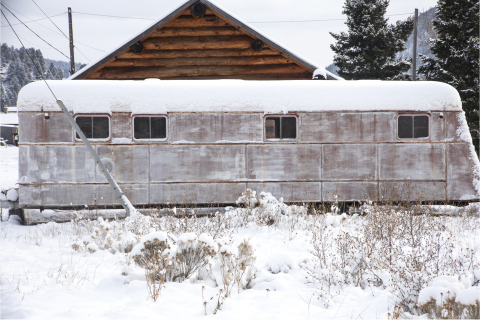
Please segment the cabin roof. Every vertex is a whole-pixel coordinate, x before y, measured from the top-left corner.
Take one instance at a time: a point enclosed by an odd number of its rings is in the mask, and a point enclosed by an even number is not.
[[[359,81],[255,81],[229,80],[205,80],[201,81],[181,80],[161,80],[156,79],[143,81],[120,80],[100,81],[95,80],[73,81],[47,80],[50,86],[57,97],[63,101],[67,108],[75,113],[96,113],[129,112],[136,114],[164,114],[168,112],[252,112],[275,113],[301,112],[345,111],[461,111],[461,99],[456,89],[446,83],[422,81],[417,82],[365,80]],[[61,111],[51,93],[43,82],[35,82],[23,87],[19,94],[18,103],[19,112],[34,111]]]
[[[239,28],[255,39],[261,39],[268,47],[272,48],[282,55],[293,59],[295,63],[310,71],[310,77],[317,69],[322,70],[316,74],[326,74],[328,80],[343,80],[343,79],[327,71],[322,67],[308,60],[282,45],[278,42],[267,36],[260,31],[221,7],[208,0],[185,0],[185,2],[176,9],[162,17],[134,37],[122,43],[114,49],[75,73],[69,79],[74,80],[87,78],[100,69],[111,64],[112,61],[116,59],[119,54],[129,51],[130,46],[136,42],[145,40],[158,29],[175,19],[192,5],[197,2],[201,2],[213,12]],[[254,65],[253,68],[258,67]]]

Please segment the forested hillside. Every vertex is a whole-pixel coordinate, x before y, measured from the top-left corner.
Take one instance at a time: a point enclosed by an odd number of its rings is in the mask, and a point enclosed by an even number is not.
[[[42,79],[41,74],[47,79],[53,79],[60,80],[66,77],[62,68],[55,67],[55,61],[49,60],[44,58],[41,50],[32,48],[24,49],[23,47],[18,49],[3,43],[1,46],[1,60],[0,65],[1,87],[1,112],[5,106],[15,106],[20,89],[27,84],[34,81]],[[32,63],[27,53],[35,62],[36,68]],[[48,60],[48,65],[45,61]]]

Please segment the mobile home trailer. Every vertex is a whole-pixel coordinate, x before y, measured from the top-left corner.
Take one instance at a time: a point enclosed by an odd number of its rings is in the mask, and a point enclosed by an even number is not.
[[[246,188],[269,192],[287,202],[313,202],[332,201],[336,197],[341,201],[379,200],[389,197],[393,186],[401,186],[395,200],[418,198],[427,201],[458,201],[479,199],[480,185],[480,166],[474,151],[457,90],[446,84],[430,82],[333,81],[152,80],[138,81],[84,81],[48,81],[55,94],[62,100],[132,203],[139,205],[159,205],[189,202],[199,204],[215,203],[232,204]],[[63,208],[87,205],[91,207],[118,206],[113,193],[44,83],[35,82],[21,89],[18,102],[20,130],[19,201],[22,208]]]

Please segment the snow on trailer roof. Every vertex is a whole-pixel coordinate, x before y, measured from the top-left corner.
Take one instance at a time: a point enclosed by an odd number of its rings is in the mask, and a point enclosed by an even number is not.
[[[450,85],[438,82],[382,81],[301,81],[297,80],[287,81],[202,80],[148,80],[143,81],[95,80],[72,81],[48,80],[49,84],[56,96],[63,101],[67,108],[75,113],[96,113],[129,112],[136,114],[163,114],[169,112],[256,112],[271,113],[341,111],[462,111],[459,93]],[[19,112],[34,111],[61,111],[45,83],[39,81],[27,85],[20,91],[18,101]]]

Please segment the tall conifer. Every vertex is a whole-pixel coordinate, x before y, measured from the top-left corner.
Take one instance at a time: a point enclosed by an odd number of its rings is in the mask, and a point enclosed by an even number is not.
[[[397,52],[405,50],[404,45],[413,29],[413,21],[410,17],[405,21],[399,21],[394,25],[389,24],[385,14],[390,0],[345,0],[343,13],[348,16],[347,20],[348,32],[342,32],[338,34],[330,33],[338,42],[330,47],[335,53],[334,62],[338,69],[338,74],[346,79],[376,79],[387,80],[404,78],[403,73],[407,72],[410,67],[410,62],[406,60],[397,60],[395,56]]]
[[[478,155],[479,149],[479,57],[480,51],[479,28],[479,0],[439,0],[435,17],[433,24],[438,34],[438,39],[431,39],[430,48],[435,57],[420,56],[424,64],[419,68],[419,72],[425,75],[426,79],[448,83],[459,91],[469,127],[474,141],[474,145]]]

